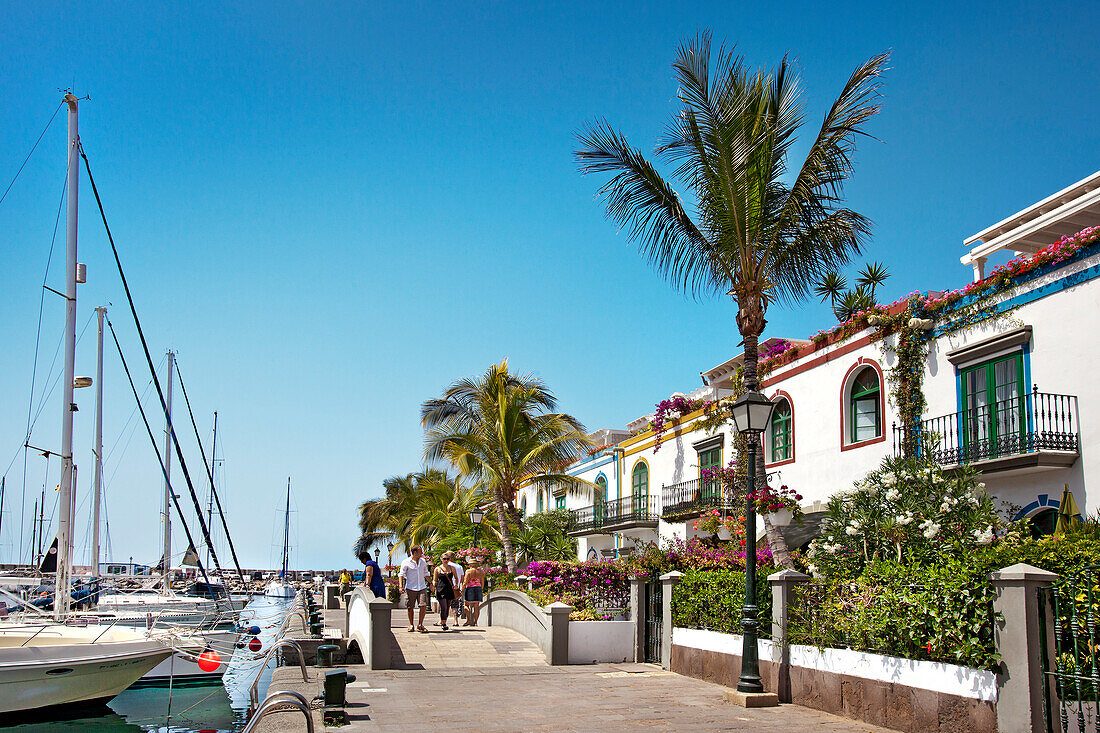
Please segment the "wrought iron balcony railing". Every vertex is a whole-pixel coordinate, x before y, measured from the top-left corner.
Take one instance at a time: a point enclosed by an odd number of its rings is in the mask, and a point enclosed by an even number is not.
[[[724,495],[721,481],[717,479],[696,479],[662,487],[662,518],[667,520],[688,517],[713,508],[730,507],[730,502]]]
[[[637,526],[656,525],[660,517],[659,501],[656,495],[645,494],[596,504],[571,511],[574,522],[570,534],[585,534],[619,530]]]
[[[1039,393],[1036,387],[1031,393],[926,420],[914,427],[893,426],[894,455],[927,456],[944,465],[955,465],[1048,451],[1080,453],[1078,401],[1076,396]]]

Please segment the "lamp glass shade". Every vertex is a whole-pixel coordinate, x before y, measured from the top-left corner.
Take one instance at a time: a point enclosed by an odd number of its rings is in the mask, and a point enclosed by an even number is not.
[[[731,409],[736,428],[742,434],[760,433],[767,429],[776,404],[757,391],[751,391],[745,393],[734,402]]]
[[[470,511],[469,515],[471,523],[477,525],[481,523],[484,517],[484,512],[479,509],[475,509]]]

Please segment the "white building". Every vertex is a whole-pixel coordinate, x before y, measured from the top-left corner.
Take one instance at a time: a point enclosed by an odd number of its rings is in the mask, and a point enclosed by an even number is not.
[[[809,522],[788,541],[794,546],[805,541],[828,497],[854,483],[888,456],[907,449],[930,456],[946,467],[967,463],[981,471],[989,492],[1016,507],[1015,518],[1031,517],[1051,527],[1063,486],[1068,485],[1083,512],[1100,510],[1100,486],[1090,493],[1087,478],[1100,472],[1100,379],[1100,228],[1100,186],[1099,172],[965,240],[968,251],[961,261],[973,267],[975,283],[962,292],[932,293],[916,310],[933,309],[927,322],[908,322],[910,302],[896,302],[869,324],[865,320],[809,341],[792,341],[792,348],[769,364],[760,389],[779,403],[763,445],[769,474],[802,494]],[[711,434],[700,428],[701,409],[667,426],[657,449],[649,415],[630,424],[627,431],[599,431],[600,450],[568,471],[605,488],[604,497],[582,499],[525,488],[519,502],[526,515],[553,504],[574,510],[581,559],[604,556],[639,542],[692,535],[691,522],[700,512],[721,505],[721,492],[700,480],[700,468],[726,465],[732,453],[730,426]],[[891,376],[898,365],[898,334],[882,327],[901,319],[924,344],[925,353],[918,363],[926,405],[919,424],[906,427]],[[687,396],[708,401],[728,395],[742,355],[701,373],[706,386]],[[1018,271],[1009,287],[991,286],[999,272],[986,273],[988,259],[1013,252]],[[1085,246],[1047,246],[1074,234]]]

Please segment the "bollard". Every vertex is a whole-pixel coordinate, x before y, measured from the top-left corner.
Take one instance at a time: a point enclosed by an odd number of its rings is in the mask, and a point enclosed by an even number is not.
[[[318,636],[322,634],[323,627],[322,623],[316,622],[318,623],[309,623],[309,631],[311,635]]]
[[[317,649],[317,666],[320,668],[328,668],[333,666],[333,655],[340,648],[332,644],[320,644]]]

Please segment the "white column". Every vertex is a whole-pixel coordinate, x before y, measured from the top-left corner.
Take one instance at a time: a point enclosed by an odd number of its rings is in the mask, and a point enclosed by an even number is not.
[[[68,106],[66,257],[66,295],[65,356],[63,379],[61,454],[62,462],[60,484],[57,570],[55,577],[54,617],[58,620],[68,613],[70,604],[71,550],[72,529],[70,521],[73,492],[73,458],[72,454],[76,332],[78,188],[79,173],[77,98],[69,92],[64,99]]]

